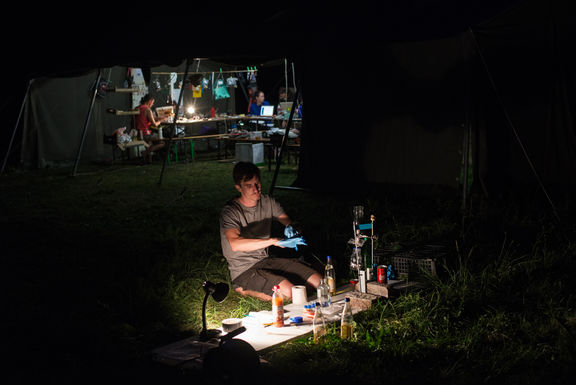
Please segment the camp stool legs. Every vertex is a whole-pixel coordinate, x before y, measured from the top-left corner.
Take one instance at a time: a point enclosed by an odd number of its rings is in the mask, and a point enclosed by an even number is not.
[[[194,153],[195,147],[195,141],[193,140],[189,140],[190,144],[190,154],[192,161],[195,161],[195,151]]]

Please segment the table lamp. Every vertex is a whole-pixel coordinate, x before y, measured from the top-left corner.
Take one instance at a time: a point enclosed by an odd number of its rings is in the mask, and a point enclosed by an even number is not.
[[[219,283],[215,284],[209,281],[205,281],[203,284],[203,288],[205,292],[202,309],[202,316],[203,328],[200,334],[200,341],[206,341],[212,338],[218,337],[221,333],[221,331],[216,329],[212,329],[208,330],[206,320],[206,306],[209,295],[210,297],[211,295],[216,302],[221,303],[227,297],[229,290],[229,286],[225,283]]]

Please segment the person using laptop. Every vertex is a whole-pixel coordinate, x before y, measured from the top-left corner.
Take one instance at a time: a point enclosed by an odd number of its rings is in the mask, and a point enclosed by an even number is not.
[[[270,103],[265,100],[265,95],[263,91],[259,90],[257,90],[254,94],[254,102],[251,104],[250,109],[250,115],[257,116],[261,116],[262,105],[263,106],[270,106]]]

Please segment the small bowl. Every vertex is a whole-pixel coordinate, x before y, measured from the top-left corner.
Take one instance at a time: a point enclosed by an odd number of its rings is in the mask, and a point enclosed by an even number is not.
[[[231,318],[227,319],[222,320],[222,330],[227,333],[231,332],[237,329],[242,326],[242,320],[238,318]]]

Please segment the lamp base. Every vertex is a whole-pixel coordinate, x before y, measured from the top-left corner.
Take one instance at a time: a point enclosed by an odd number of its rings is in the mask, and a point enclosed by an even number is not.
[[[222,332],[220,330],[214,329],[209,329],[207,330],[203,330],[200,334],[200,341],[207,341],[213,338],[216,338],[220,336]]]

